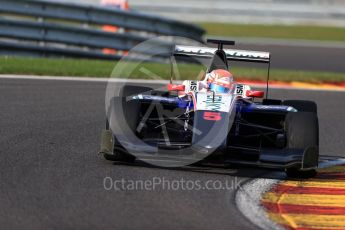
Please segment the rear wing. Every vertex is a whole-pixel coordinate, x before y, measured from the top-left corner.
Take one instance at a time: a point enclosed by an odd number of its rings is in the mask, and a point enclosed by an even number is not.
[[[227,60],[238,61],[250,62],[265,63],[270,63],[270,53],[268,52],[252,51],[241,50],[229,49],[224,49],[225,55],[226,53]],[[212,58],[215,54],[218,49],[216,48],[202,47],[177,45],[175,48],[174,55],[177,56],[191,56],[203,58]]]

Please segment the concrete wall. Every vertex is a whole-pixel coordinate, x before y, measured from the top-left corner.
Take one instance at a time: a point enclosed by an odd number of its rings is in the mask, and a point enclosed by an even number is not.
[[[345,27],[345,0],[172,0],[129,0],[131,7],[136,10],[149,13],[156,14],[176,19],[192,22],[198,21],[213,22],[258,23],[271,24],[294,24],[329,25]],[[59,1],[70,1],[89,3],[98,3],[100,0],[56,0]]]

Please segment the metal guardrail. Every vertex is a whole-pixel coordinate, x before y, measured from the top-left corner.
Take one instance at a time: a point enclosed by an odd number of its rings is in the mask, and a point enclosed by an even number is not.
[[[78,49],[68,48],[70,49],[55,47],[44,47],[35,45],[27,44],[17,44],[10,42],[0,42],[0,55],[9,56],[17,56],[40,57],[60,57],[79,58],[94,59],[113,60],[117,60],[123,58],[120,55],[104,54],[101,52],[94,52],[85,51]]]
[[[144,41],[148,38],[129,34],[116,34],[116,36],[112,33],[99,30],[69,27],[47,23],[19,21],[0,19],[0,37],[47,42],[60,43],[68,45],[80,46],[92,48],[110,48],[118,50],[128,50],[130,49],[139,43]],[[170,43],[164,42],[157,41],[157,45],[170,45]]]
[[[186,21],[201,22],[245,23],[264,24],[311,25],[336,26],[345,27],[345,0],[201,0],[162,0],[156,1],[153,5],[151,0],[131,0],[131,4],[132,8],[140,11],[149,13],[154,12],[158,15],[171,18],[182,18]],[[83,0],[89,2],[98,0]],[[77,0],[68,0],[72,2]]]
[[[4,15],[0,20],[0,39],[6,39],[0,45],[0,54],[10,54],[12,49],[15,54],[23,53],[36,55],[39,54],[51,56],[55,51],[57,56],[75,56],[79,57],[113,59],[121,57],[117,55],[106,55],[101,52],[101,49],[108,48],[119,50],[129,50],[138,44],[156,35],[179,36],[184,37],[198,41],[202,41],[202,37],[205,31],[198,27],[190,24],[155,16],[134,12],[130,12],[93,5],[84,5],[72,3],[60,3],[44,0],[0,0],[0,14]],[[119,33],[106,32],[99,29],[102,25],[110,25],[120,27],[125,29],[125,31],[131,30],[131,32]],[[157,42],[160,47],[170,47],[171,43],[163,41]],[[54,46],[42,45],[42,43],[56,44]],[[11,43],[8,39],[15,40],[17,43]],[[24,43],[21,41],[30,41],[35,43]],[[151,54],[146,50],[146,54]],[[134,33],[137,31],[142,33]],[[142,32],[146,32],[144,36]]]

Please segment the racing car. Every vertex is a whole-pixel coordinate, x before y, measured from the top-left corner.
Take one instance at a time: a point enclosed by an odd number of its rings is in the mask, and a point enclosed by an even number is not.
[[[319,160],[319,131],[317,111],[317,106],[315,102],[302,100],[281,100],[268,98],[268,76],[267,83],[267,91],[253,90],[250,85],[240,84],[234,80],[229,63],[235,61],[267,63],[269,70],[271,60],[270,53],[265,52],[224,49],[224,45],[235,45],[234,41],[213,40],[207,42],[217,44],[218,48],[208,47],[180,46],[176,45],[173,56],[190,56],[204,58],[209,58],[211,61],[203,80],[186,80],[179,84],[175,84],[171,81],[163,91],[144,86],[126,85],[122,86],[119,95],[112,98],[107,106],[107,114],[106,127],[102,134],[101,153],[107,160],[131,162],[142,160],[154,164],[158,161],[170,162],[169,166],[174,167],[179,166],[182,161],[186,165],[194,165],[208,163],[223,165],[240,164],[286,170],[288,177],[311,177],[315,175]]]

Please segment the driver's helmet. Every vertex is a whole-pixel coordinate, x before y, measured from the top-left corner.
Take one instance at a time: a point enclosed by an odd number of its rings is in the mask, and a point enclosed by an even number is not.
[[[228,93],[230,90],[234,80],[233,79],[233,75],[228,71],[221,69],[216,69],[218,70],[213,70],[213,71],[207,74],[207,81],[209,89],[210,90],[219,93]]]

